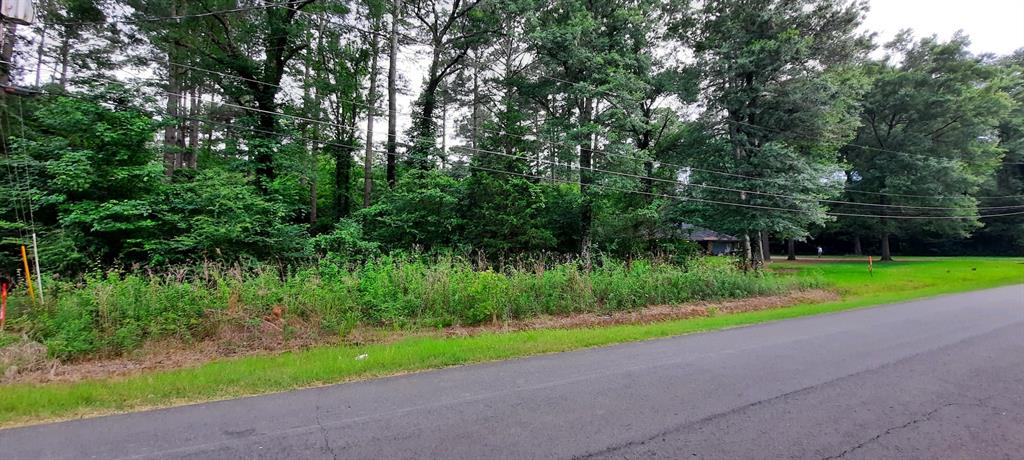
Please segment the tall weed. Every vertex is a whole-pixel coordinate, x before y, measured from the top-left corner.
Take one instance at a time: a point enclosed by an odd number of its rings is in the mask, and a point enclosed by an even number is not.
[[[630,310],[652,305],[775,294],[805,285],[809,282],[763,273],[745,273],[714,260],[690,262],[685,267],[662,261],[602,259],[588,271],[572,260],[507,264],[496,270],[463,257],[444,255],[432,257],[376,257],[357,267],[341,266],[328,260],[284,274],[272,267],[224,267],[210,264],[158,274],[112,272],[87,276],[74,282],[55,280],[47,283],[47,305],[40,307],[23,306],[14,310],[14,324],[45,344],[54,358],[69,359],[90,355],[117,355],[136,349],[149,339],[173,337],[185,341],[200,340],[214,334],[224,321],[250,321],[257,325],[275,311],[320,329],[325,334],[347,334],[359,323],[397,328],[480,324],[547,315]]]

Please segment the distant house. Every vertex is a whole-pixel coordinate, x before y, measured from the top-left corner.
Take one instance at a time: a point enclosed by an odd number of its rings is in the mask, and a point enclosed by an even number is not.
[[[685,223],[680,223],[679,228],[680,232],[683,239],[695,242],[701,245],[708,254],[717,255],[724,255],[736,253],[740,240],[733,236]]]

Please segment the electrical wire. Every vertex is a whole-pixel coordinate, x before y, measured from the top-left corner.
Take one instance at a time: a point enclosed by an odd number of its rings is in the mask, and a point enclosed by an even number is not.
[[[705,184],[683,183],[676,181],[670,181],[675,185],[684,187],[691,186],[745,193],[782,197],[799,200],[825,202],[837,204],[856,205],[910,209],[958,210],[963,208],[924,206],[886,205],[871,203],[850,202],[846,201],[821,199],[741,189],[724,187],[710,186]],[[338,124],[322,120],[298,116],[217,101],[204,101],[203,102],[217,103],[225,105],[253,111],[298,119],[306,122],[327,124],[331,126],[347,128]],[[627,173],[590,168],[591,171],[613,174],[645,180],[668,181],[661,178],[635,175]],[[1008,209],[1022,206],[1008,206],[976,207],[975,210],[990,209]],[[85,77],[116,84],[124,84],[119,81],[97,77]],[[165,91],[161,91],[168,96],[181,97],[182,94]],[[503,154],[503,152],[484,151],[480,149],[481,153]],[[872,215],[872,217],[892,217],[884,216]],[[549,161],[543,161],[547,163],[556,164]]]
[[[708,188],[760,195],[768,195],[806,201],[822,201],[836,204],[855,205],[880,206],[909,209],[938,209],[952,210],[965,208],[907,206],[901,205],[881,205],[870,203],[862,203],[837,200],[828,200],[780,194],[733,188],[711,186],[703,184],[690,184],[671,181],[675,185],[684,187],[689,186],[704,188]],[[226,103],[221,104],[259,112],[293,118],[314,123],[321,123],[336,127],[349,128],[342,125],[327,121],[303,117],[244,106]],[[665,179],[631,174],[593,168],[589,168],[590,171],[610,174],[646,180],[668,181]],[[99,77],[83,77],[85,78],[117,84],[123,84],[123,82]],[[1004,209],[1024,207],[1024,205],[1018,206],[1003,206],[975,208],[976,209]],[[847,213],[843,215],[866,217],[895,217],[891,215],[868,215],[862,214],[856,215]],[[480,153],[486,153],[503,155],[503,152],[489,151],[475,148]],[[160,91],[169,96],[181,97],[182,94],[165,91]],[[949,217],[947,216],[919,216],[923,217]],[[220,103],[213,101],[205,101],[203,102]],[[552,162],[544,161],[550,164]]]
[[[267,3],[256,6],[188,15],[153,17],[132,21],[105,21],[109,23],[121,23],[145,21],[177,20],[182,18],[211,16],[216,14],[240,12],[263,8],[280,7],[305,15],[311,15],[319,18],[319,14],[292,7],[293,1],[283,3]],[[657,162],[661,165],[684,168],[691,170],[724,175],[751,180],[781,183],[776,181],[772,178],[764,178],[680,165],[675,165],[665,162]],[[895,196],[919,198],[947,199],[959,198],[963,196],[920,195],[865,191],[853,189],[845,189],[846,192],[882,196]],[[219,75],[276,87],[284,89],[283,86],[261,81],[182,64],[169,64]],[[616,93],[598,88],[589,83],[568,80],[546,75],[540,75],[540,77],[567,84],[578,84],[587,85],[596,90],[617,97],[621,97]],[[933,158],[925,155],[915,154],[887,149],[879,149],[857,144],[849,144],[850,147],[863,148],[920,157]],[[723,119],[724,122],[735,123],[757,128],[773,130],[773,128],[732,120]],[[973,197],[977,199],[1011,199],[1024,198],[1024,194],[1019,196]],[[594,149],[593,151],[615,156],[640,160],[632,156]],[[365,30],[348,24],[335,24],[353,29],[365,33],[385,34],[378,32]],[[429,46],[431,44],[406,35],[405,39],[414,43]],[[847,202],[861,204],[867,206],[899,206],[873,203]],[[352,101],[347,102],[373,109],[370,105]],[[942,209],[942,207],[929,207],[933,209]],[[552,141],[539,140],[550,144]],[[416,117],[413,113],[405,115]],[[479,128],[486,131],[490,131],[485,128]],[[558,144],[565,146],[564,142]],[[304,120],[309,122],[313,120]]]
[[[966,209],[959,207],[897,205],[893,204],[871,203],[826,199],[822,198],[817,200],[828,203],[870,207],[913,209],[949,210]],[[778,193],[759,191],[692,183],[688,183],[684,185],[743,193],[806,200],[810,198]],[[312,123],[324,123],[334,127],[348,128],[331,122],[318,119],[305,118],[278,112],[272,112],[246,106],[242,106],[224,102],[206,101],[202,102],[218,103],[229,106],[267,113],[271,113]],[[681,169],[753,179],[768,180],[778,183],[783,183],[782,179],[760,178],[682,165],[677,165],[666,162],[657,162],[661,165],[677,167]],[[622,157],[635,161],[644,161],[633,156],[597,149],[589,149],[593,152]],[[1024,208],[1024,204],[1000,206],[974,207],[974,209],[995,209]],[[217,74],[229,75],[192,66],[182,66],[184,67]],[[240,79],[280,87],[280,85],[275,85],[247,78],[234,76]],[[481,128],[482,130],[501,135],[508,135],[506,132]],[[632,176],[648,180],[665,181],[660,178],[643,176]],[[86,77],[119,84],[119,81],[94,77]],[[165,91],[161,91],[168,96],[181,97],[181,94]],[[370,107],[370,105],[359,103],[355,101],[344,100],[355,105]],[[144,77],[128,72],[132,75],[144,80],[153,79]],[[1017,198],[1014,196],[1006,197],[984,197],[989,199],[1000,198]],[[899,194],[884,194],[880,192],[873,192],[878,194],[889,195]],[[555,145],[568,145],[563,143],[554,143]],[[553,145],[552,141],[546,141],[549,145]],[[944,196],[940,198],[954,198],[949,196]],[[546,142],[539,139],[542,143]]]

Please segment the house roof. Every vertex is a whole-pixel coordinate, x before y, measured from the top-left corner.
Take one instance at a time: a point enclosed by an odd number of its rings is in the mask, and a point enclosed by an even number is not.
[[[692,241],[711,241],[732,242],[736,242],[740,241],[737,237],[719,232],[685,223],[679,224],[680,231],[685,239]]]

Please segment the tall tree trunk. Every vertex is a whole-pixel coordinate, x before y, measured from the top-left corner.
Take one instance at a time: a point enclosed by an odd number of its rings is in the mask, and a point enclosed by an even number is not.
[[[580,143],[579,161],[580,165],[580,190],[582,199],[581,208],[581,250],[588,250],[590,245],[591,232],[593,217],[593,204],[590,189],[593,179],[592,165],[593,157],[593,135],[588,135],[586,139]],[[593,116],[594,102],[591,98],[585,98],[580,108],[580,126],[590,125]]]
[[[212,146],[213,142],[214,125],[211,123],[205,123],[205,131],[204,135],[206,139],[205,145],[208,149]]]
[[[395,0],[392,15],[391,33],[389,39],[389,63],[388,86],[389,103],[386,172],[386,177],[389,187],[394,187],[396,183],[397,123],[397,95],[396,76],[398,61],[398,39],[399,21],[401,17],[402,0]]]
[[[172,177],[178,165],[178,160],[180,153],[178,150],[179,123],[178,118],[180,114],[180,105],[181,99],[179,95],[180,90],[179,81],[179,72],[172,66],[168,66],[168,74],[166,96],[167,94],[166,109],[166,115],[174,121],[170,123],[164,128],[164,150],[163,157],[166,177]],[[173,55],[169,53],[168,60],[173,63]],[[171,14],[176,14],[172,5]]]
[[[41,83],[41,74],[42,64],[44,57],[46,37],[49,30],[49,24],[43,24],[42,30],[40,36],[40,42],[37,51],[37,56],[35,82],[35,86],[39,87]]]
[[[795,240],[791,238],[787,240],[787,260],[791,261],[796,260],[795,249]]]
[[[259,131],[252,136],[260,141],[254,147],[255,152],[253,156],[255,161],[256,183],[261,192],[267,192],[276,175],[273,162],[275,146],[277,140],[274,135],[277,131],[276,114],[277,106],[275,101],[276,95],[276,89],[267,85],[261,85],[261,90],[257,93],[255,98],[256,105],[259,110],[257,120]]]
[[[415,138],[411,140],[412,148],[409,152],[408,162],[415,168],[423,170],[430,169],[430,154],[436,148],[437,128],[434,118],[438,103],[437,97],[443,78],[439,75],[440,69],[441,45],[436,42],[433,46],[432,58],[428,69],[427,80],[423,90],[418,99],[420,113],[415,113],[412,122],[413,128],[412,132]]]
[[[440,99],[442,124],[441,125],[441,155],[440,153],[441,168],[444,169],[446,161],[447,153],[447,93],[448,89],[446,80],[443,80],[441,88],[441,101]]]
[[[338,137],[346,147],[334,147],[335,154],[334,201],[336,221],[349,216],[351,209],[351,199],[349,193],[349,187],[351,180],[351,171],[353,164],[353,158],[354,148],[349,146],[355,144],[356,110],[353,105],[347,115],[343,110],[338,118],[340,123],[344,124],[344,132],[347,136],[342,138],[342,132],[338,132]]]
[[[754,234],[753,243],[754,261],[762,264],[765,260],[763,238],[763,232],[758,232]]]
[[[654,163],[652,160],[644,160],[644,179],[642,180],[643,186],[644,191],[648,194],[647,199],[648,202],[652,201],[655,197],[653,194],[653,185]]]
[[[189,101],[186,90],[182,90],[178,95],[178,108],[179,118],[177,126],[177,134],[176,138],[177,146],[175,157],[175,171],[184,167],[185,163],[188,124],[187,115],[187,108]]]
[[[863,253],[862,248],[862,244],[860,235],[854,235],[853,243],[854,245],[854,255],[861,256]]]
[[[199,120],[198,118],[201,104],[200,88],[196,87],[191,89],[189,111],[190,116],[188,132],[189,136],[188,149],[183,164],[184,167],[190,169],[196,169],[199,146],[200,131]]]
[[[322,146],[314,140],[310,142],[308,149],[310,162],[308,175],[310,195],[309,212],[310,225],[316,225],[318,218],[319,190],[319,150]],[[323,113],[322,103],[324,94],[321,90],[304,85],[303,94],[304,105],[312,101],[312,107],[306,107],[303,111],[314,119],[319,119]],[[316,58],[307,51],[303,65],[303,79],[308,78],[310,74],[310,61]],[[311,130],[307,135],[312,138],[319,138],[321,126],[310,123],[304,127],[303,131]],[[323,49],[324,37],[323,31],[321,26],[317,39],[316,49]],[[322,68],[318,67],[315,71],[315,78],[319,81],[323,80]],[[373,110],[368,111],[371,117]],[[372,141],[367,143],[372,146]],[[368,132],[372,133],[372,129]]]
[[[743,260],[743,264],[744,268],[748,268],[751,266],[752,258],[752,254],[751,239],[749,233],[744,233],[742,240]]]
[[[69,63],[70,43],[70,39],[66,36],[62,38],[60,50],[60,61],[61,69],[59,77],[59,85],[62,90],[66,88]]]
[[[318,216],[318,181],[314,174],[311,178],[309,186],[310,188],[310,205],[309,222],[312,226],[316,224]]]
[[[891,254],[890,247],[890,236],[888,233],[884,233],[881,238],[881,261],[893,261]]]
[[[12,62],[15,47],[17,24],[5,22],[3,24],[2,48],[0,48],[0,76],[0,86],[8,86],[11,82],[11,73],[13,69]]]
[[[474,56],[472,66],[472,97],[471,120],[471,146],[474,150],[478,148],[479,112],[479,102],[480,98],[479,91],[479,71],[478,56]]]
[[[643,161],[644,174],[644,178],[642,179],[643,191],[648,194],[646,198],[647,202],[653,201],[654,197],[652,193],[654,188],[653,182],[654,164],[654,160],[649,158]],[[651,129],[648,126],[637,138],[637,149],[650,155],[650,149],[653,142]],[[652,116],[648,110],[644,110],[644,114],[648,119]]]
[[[762,249],[762,260],[765,262],[771,262],[770,243],[770,236],[767,230],[762,230],[760,233],[760,238]]]
[[[345,218],[350,214],[350,199],[348,191],[348,186],[351,179],[352,155],[349,147],[336,147],[334,148],[335,156],[335,174],[334,181],[335,193],[334,200],[335,212],[337,219]]]
[[[374,33],[371,43],[371,63],[369,83],[366,137],[366,146],[363,167],[364,176],[363,207],[366,208],[370,206],[373,187],[373,141],[374,121],[376,113],[377,90],[376,85],[378,70],[379,38]],[[375,32],[380,27],[374,27]]]

